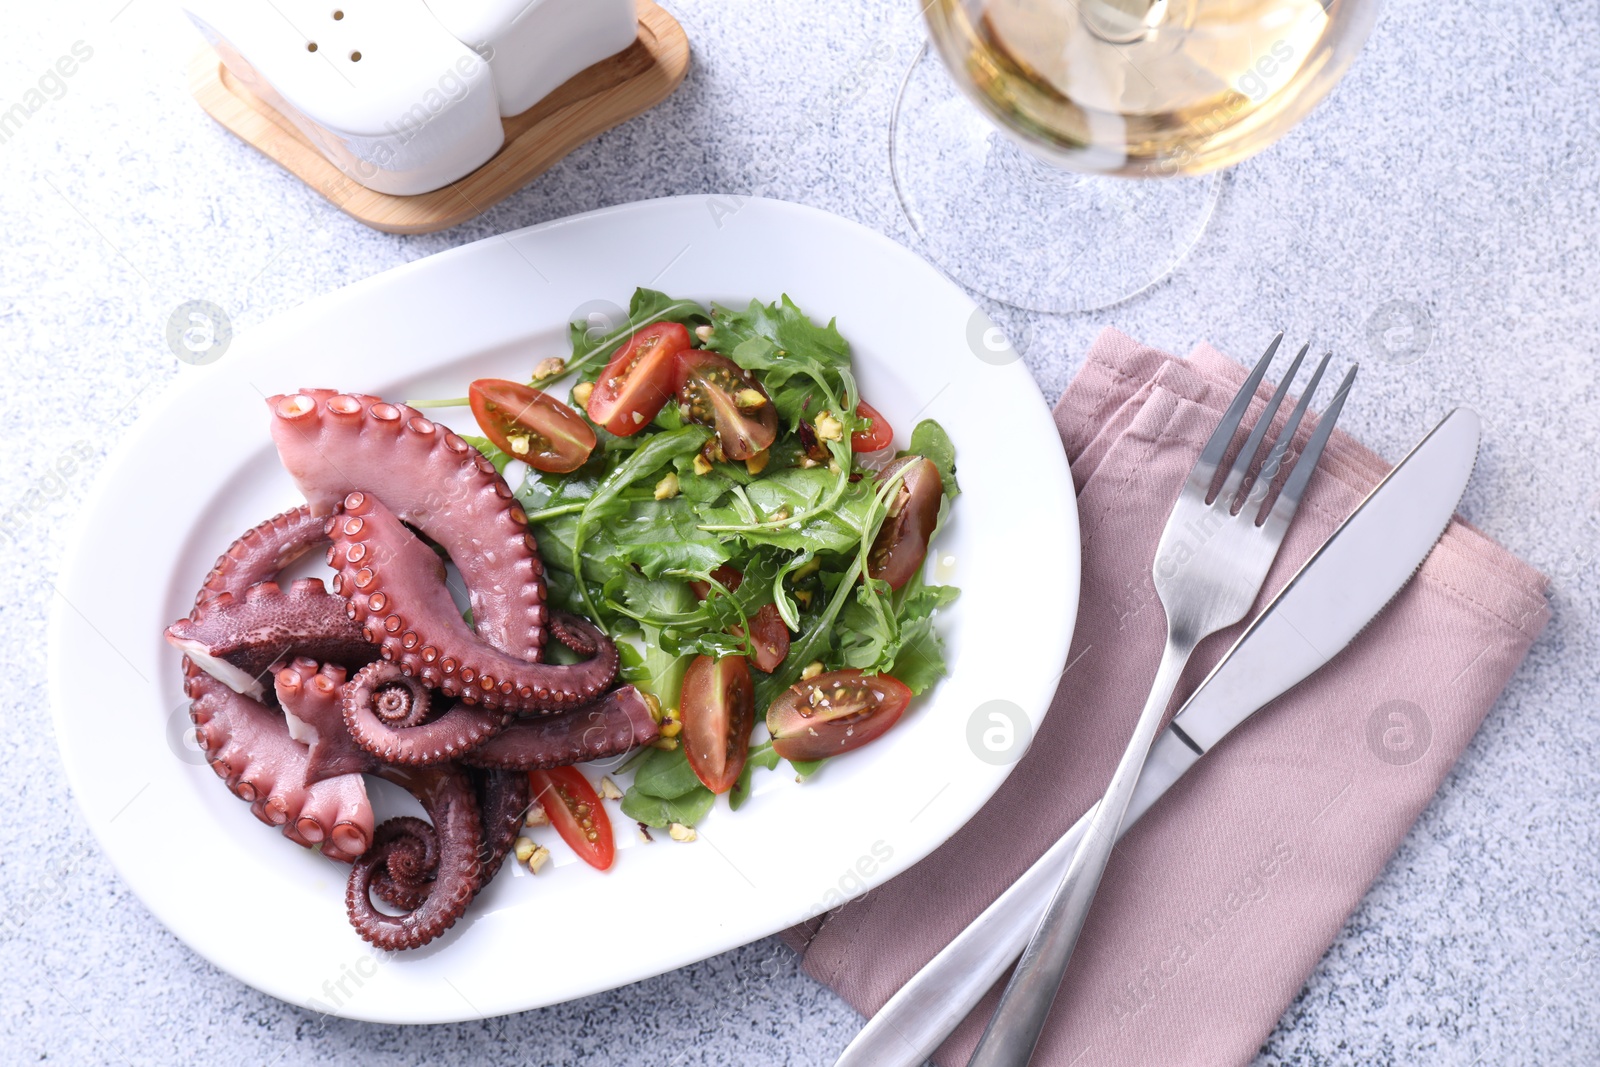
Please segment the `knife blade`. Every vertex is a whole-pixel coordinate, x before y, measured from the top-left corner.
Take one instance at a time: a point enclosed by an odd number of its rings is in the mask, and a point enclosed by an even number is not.
[[[1475,464],[1482,424],[1474,411],[1465,407],[1452,410],[1391,470],[1274,597],[1196,689],[1153,745],[1118,837],[1122,836],[1203,754],[1256,711],[1309,676],[1343,649],[1406,585],[1447,528]],[[837,1060],[835,1067],[920,1067],[1021,954],[1092,817],[1092,808],[974,921],[903,986],[867,1024]]]

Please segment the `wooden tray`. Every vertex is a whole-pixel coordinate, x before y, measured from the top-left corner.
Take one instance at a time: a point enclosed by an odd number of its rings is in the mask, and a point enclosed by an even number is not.
[[[678,21],[650,0],[638,0],[639,36],[631,47],[580,72],[527,111],[502,120],[506,141],[493,158],[465,177],[429,193],[403,197],[382,193],[361,186],[326,159],[289,120],[243,86],[227,69],[214,49],[205,46],[190,64],[190,90],[203,109],[226,128],[289,171],[357,221],[386,233],[411,234],[439,231],[476,217],[535,178],[583,143],[656,105],[677,88],[689,66],[689,41]]]

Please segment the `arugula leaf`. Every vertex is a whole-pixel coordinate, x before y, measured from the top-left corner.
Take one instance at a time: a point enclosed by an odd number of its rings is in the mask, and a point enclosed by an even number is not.
[[[747,638],[723,632],[707,630],[693,632],[674,630],[663,631],[661,639],[665,650],[685,657],[707,655],[717,658],[733,655],[744,655],[750,652]]]
[[[681,497],[660,501],[653,500],[637,503],[608,523],[609,542],[615,546],[614,560],[635,564],[646,578],[655,578],[667,570],[711,571],[730,559],[731,545],[700,529],[701,518],[692,502]]]
[[[652,827],[665,828],[676,822],[692,828],[709,813],[715,802],[715,794],[702,785],[679,797],[667,799],[658,797],[632,789],[625,793],[621,803],[621,811],[625,816]]]
[[[770,771],[776,771],[780,759],[773,749],[771,740],[750,748],[746,763],[736,783],[729,793],[729,805],[731,810],[738,810],[750,796],[753,773],[756,768],[763,768]]]
[[[589,529],[605,512],[609,505],[636,480],[652,475],[673,457],[697,450],[709,436],[709,430],[699,426],[688,426],[674,431],[668,431],[652,436],[639,447],[604,480],[579,513],[568,552],[571,571],[577,580],[578,592],[591,617],[599,622],[601,615],[584,579],[582,547]]]
[[[737,532],[746,542],[796,551],[812,550],[842,553],[854,550],[861,537],[861,525],[871,509],[875,488],[869,479],[850,484],[847,473],[835,474],[822,466],[808,469],[792,468],[767,474],[744,487],[744,498],[754,511],[756,521],[751,523],[736,505],[704,510],[704,524],[712,532]],[[791,517],[794,521],[773,520],[779,513]]]
[[[679,494],[690,503],[701,506],[712,506],[723,500],[734,486],[744,484],[750,479],[740,476],[745,474],[743,466],[726,463],[714,463],[711,471],[706,474],[699,474],[694,470],[693,463],[696,453],[677,457],[674,461],[674,468],[679,480]]]
[[[635,673],[642,671],[645,663],[644,654],[638,647],[627,641],[619,641],[617,646],[619,665],[619,675],[626,681],[633,682],[634,678],[628,677],[630,672]]]
[[[500,449],[487,438],[471,435],[461,435],[463,440],[470,444],[490,460],[499,474],[503,475],[507,465],[514,457]]]
[[[832,320],[824,327],[817,326],[784,294],[778,303],[764,305],[754,299],[742,312],[714,304],[711,319],[712,331],[705,343],[709,347],[728,355],[741,344],[755,338],[765,339],[775,347],[801,358],[811,359],[833,368],[849,370],[850,364],[850,348]]]
[[[948,672],[941,641],[933,629],[931,619],[914,619],[902,629],[899,653],[887,672],[907,686],[914,695],[919,695],[940,680]]]
[[[668,645],[663,626],[658,622],[641,621],[639,627],[643,650],[632,663],[625,662],[619,672],[622,679],[654,695],[664,707],[677,707],[684,672],[688,664],[688,658]],[[656,579],[630,578],[630,572],[624,570],[617,581],[622,607],[635,616],[658,619],[689,614],[695,607],[694,600],[686,584],[674,579]],[[608,601],[613,597],[612,583],[607,584]],[[627,642],[619,642],[619,649]]]
[[[869,673],[882,673],[893,663],[899,646],[899,628],[893,614],[880,611],[873,600],[882,595],[864,583],[859,588],[854,599],[846,605],[839,618],[837,628],[839,632],[838,648],[840,666],[860,669]]]
[[[666,628],[689,626],[698,627],[706,625],[711,617],[702,606],[696,604],[686,584],[674,577],[646,578],[631,567],[620,567],[605,584],[602,591],[608,603],[622,614],[643,626]]]
[[[654,749],[637,770],[632,788],[662,799],[674,799],[685,795],[702,785],[690,766],[684,749],[681,745],[672,751]]]
[[[810,778],[827,762],[826,758],[818,760],[806,761],[789,761],[790,765],[796,772],[798,777],[802,780]]]
[[[815,552],[810,549],[805,549],[781,566],[774,578],[772,586],[774,603],[782,620],[791,631],[798,631],[801,627],[798,608],[794,599],[784,585],[785,579],[809,566],[815,558]]]
[[[921,573],[916,576],[919,580],[916,584],[910,583],[903,589],[898,613],[903,620],[929,616],[934,612],[951,604],[959,597],[959,589],[952,586],[931,586],[920,583]]]
[[[638,768],[633,783],[623,797],[621,808],[625,815],[650,826],[665,827],[676,822],[692,827],[709,812],[715,801],[715,795],[700,782],[688,764],[686,753],[681,746],[671,751],[652,750]]]
[[[956,459],[954,445],[940,424],[933,420],[923,420],[914,428],[909,440],[909,449],[898,455],[920,455],[932,461],[939,470],[944,492],[948,498],[953,498],[960,492],[956,477]]]
[[[780,415],[792,429],[824,409],[831,410],[852,431],[863,427],[854,414],[860,399],[850,365],[850,348],[831,320],[826,327],[816,326],[785,294],[779,303],[764,305],[754,300],[742,312],[718,305],[713,307],[711,333],[705,345],[728,356],[745,369],[758,372]]]

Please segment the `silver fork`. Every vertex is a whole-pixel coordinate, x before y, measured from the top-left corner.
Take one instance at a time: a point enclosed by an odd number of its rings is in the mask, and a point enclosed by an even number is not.
[[[1154,682],[1127,747],[1071,863],[1014,972],[968,1067],[1025,1067],[1032,1056],[1096,892],[1151,745],[1186,663],[1201,639],[1242,619],[1254,602],[1345,401],[1357,370],[1352,366],[1266,515],[1261,515],[1262,502],[1328,365],[1329,354],[1322,358],[1261,469],[1254,490],[1240,498],[1245,478],[1310,346],[1301,349],[1246,440],[1216,495],[1210,493],[1217,471],[1283,338],[1279,333],[1236,394],[1193,467],[1166,524],[1155,555],[1152,579],[1168,623],[1166,644]]]

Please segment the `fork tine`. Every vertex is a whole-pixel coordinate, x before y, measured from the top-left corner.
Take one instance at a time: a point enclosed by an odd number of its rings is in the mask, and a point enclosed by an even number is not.
[[[1300,398],[1262,466],[1254,490],[1259,488],[1263,499],[1280,469],[1282,462],[1314,395],[1319,387],[1332,355],[1331,351],[1325,353],[1314,370]]]
[[[1291,386],[1309,349],[1308,343],[1297,354],[1259,418],[1237,456],[1217,499],[1230,509],[1267,432]]]
[[[1321,455],[1338,419],[1357,373],[1359,365],[1352,365],[1344,377],[1332,401],[1324,412],[1304,451],[1297,459],[1265,522],[1272,523],[1272,532],[1279,537],[1297,510],[1305,489],[1320,460]],[[1284,441],[1289,440],[1287,427]]]
[[[1225,452],[1239,426],[1251,400],[1284,338],[1281,331],[1272,341],[1224,413],[1216,428],[1199,455],[1189,475],[1186,491],[1198,494],[1201,499],[1209,501],[1211,484]]]

